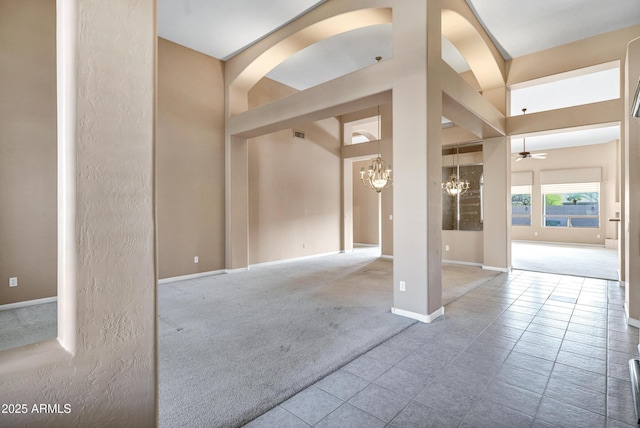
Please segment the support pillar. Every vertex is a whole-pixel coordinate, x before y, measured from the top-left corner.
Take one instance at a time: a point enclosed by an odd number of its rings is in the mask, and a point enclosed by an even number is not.
[[[483,269],[508,271],[511,267],[511,158],[510,145],[506,137],[486,139],[483,143],[483,170],[484,178],[483,197],[484,211],[483,234]]]
[[[442,302],[441,253],[441,131],[442,97],[439,68],[441,57],[440,1],[411,1],[411,6],[394,10],[394,22],[411,22],[414,26],[394,26],[394,45],[397,50],[394,58],[403,62],[402,67],[407,72],[393,86],[393,107],[394,213],[393,228],[394,266],[394,313],[429,323],[444,313]]]

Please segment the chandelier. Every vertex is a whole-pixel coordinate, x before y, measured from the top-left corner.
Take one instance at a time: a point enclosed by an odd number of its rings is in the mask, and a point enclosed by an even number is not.
[[[379,193],[383,190],[392,186],[393,180],[391,174],[392,172],[391,165],[385,165],[385,161],[381,158],[380,143],[381,137],[380,114],[380,108],[378,104],[378,114],[377,118],[378,122],[378,155],[376,159],[372,159],[371,165],[366,169],[363,166],[360,171],[360,176],[361,180],[366,187]],[[380,60],[382,58],[377,56],[376,60]]]
[[[459,155],[458,146],[456,146],[456,172],[451,174],[448,181],[442,183],[441,186],[443,190],[447,192],[447,194],[453,197],[463,194],[468,190],[470,186],[468,180],[460,180],[460,168],[458,156]]]
[[[379,193],[383,190],[392,186],[393,180],[391,176],[391,165],[386,166],[384,161],[379,155],[377,158],[372,160],[372,164],[365,170],[363,166],[360,171],[360,176],[361,180],[365,186]]]

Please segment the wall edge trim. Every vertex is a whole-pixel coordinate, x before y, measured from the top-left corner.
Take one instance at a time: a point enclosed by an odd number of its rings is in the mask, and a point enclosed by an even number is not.
[[[204,272],[173,277],[160,279],[158,280],[158,284],[162,284],[180,281],[185,280],[193,279],[220,274],[228,272],[224,270],[220,270]]]
[[[242,267],[244,268],[226,269],[222,270],[222,273],[231,274],[237,273],[246,272],[250,270],[250,267]]]
[[[630,317],[627,317],[627,324],[633,327],[640,328],[640,320],[635,319]],[[640,348],[640,345],[639,346]]]
[[[444,315],[444,307],[441,307],[437,310],[430,314],[426,315],[416,313],[392,307],[391,311],[393,314],[409,318],[425,323],[430,323],[439,317]]]
[[[0,305],[0,311],[14,309],[31,306],[41,304],[57,302],[58,298],[56,296],[52,297],[30,300],[26,301]]]
[[[310,259],[332,255],[340,254],[344,253],[343,249],[338,251],[336,251],[311,255],[299,257],[278,260],[258,263],[250,265],[249,269],[252,267],[263,267],[281,264],[291,262]]]
[[[497,267],[485,265],[482,265],[482,269],[486,270],[502,272],[507,273],[512,271],[512,267],[511,266],[509,267],[503,268],[505,267]]]
[[[483,265],[482,263],[472,262],[461,261],[444,259],[443,258],[442,263],[446,263],[460,265],[465,265],[469,266],[482,267]]]

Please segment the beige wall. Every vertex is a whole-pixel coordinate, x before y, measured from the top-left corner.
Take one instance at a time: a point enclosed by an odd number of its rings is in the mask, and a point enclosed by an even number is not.
[[[306,139],[294,138],[292,128],[265,135],[249,140],[248,156],[249,218],[249,264],[255,264],[340,251],[341,188],[340,123],[334,117],[313,123],[299,126],[295,130],[304,132]],[[263,79],[249,94],[249,105],[262,104],[281,95],[295,92],[295,90],[268,79]]]
[[[0,206],[2,210],[0,217],[0,305],[57,296],[57,242],[56,227],[57,217],[56,162],[56,63],[55,42],[56,26],[55,1],[49,0],[22,1],[18,0],[5,0],[0,2],[0,110]],[[18,277],[18,287],[8,288],[9,277]]]
[[[168,278],[191,274],[220,270],[225,268],[224,237],[225,198],[224,193],[224,92],[223,79],[224,65],[221,61],[160,38],[158,42],[158,119],[156,153],[158,252],[159,278]],[[199,264],[193,263],[196,255],[199,259]]]
[[[442,255],[443,261],[450,262],[459,262],[482,265],[484,263],[483,254],[483,239],[484,235],[482,231],[458,231],[442,230]]]
[[[353,242],[364,244],[379,245],[380,223],[380,197],[378,193],[364,186],[360,179],[360,169],[364,167],[365,171],[371,164],[371,160],[353,162]]]
[[[523,226],[512,226],[512,239],[518,240],[604,245],[606,237],[612,239],[616,237],[614,224],[608,222],[608,218],[616,217],[616,183],[619,173],[617,166],[618,157],[617,140],[611,143],[551,150],[544,150],[547,154],[547,159],[531,159],[519,162],[512,160],[512,171],[533,171],[534,185],[532,189],[531,227]],[[602,167],[600,227],[596,229],[578,228],[550,228],[542,226],[542,196],[540,192],[540,171],[545,170],[579,168],[589,167]]]
[[[292,128],[249,140],[249,263],[253,264],[295,258],[340,251],[341,190],[340,181],[339,124],[336,119],[327,119],[316,123],[295,128],[305,133],[305,139],[294,138]]]

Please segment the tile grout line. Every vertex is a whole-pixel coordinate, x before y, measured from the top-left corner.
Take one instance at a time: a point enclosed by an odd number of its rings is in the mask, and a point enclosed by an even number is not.
[[[494,324],[498,318],[504,314],[527,290],[533,286],[533,283],[528,285],[526,289],[519,293],[518,298],[514,299],[489,325],[479,332],[471,343],[460,352],[461,354],[475,342],[479,336],[488,330],[490,326]],[[479,395],[483,394],[486,390],[491,382],[496,378],[496,375],[504,365],[504,361],[510,356],[513,351],[513,347],[512,346],[496,373],[492,375],[480,394]],[[521,275],[520,273],[506,282],[503,286],[496,290],[489,296],[493,296],[497,292],[505,288],[506,287]],[[462,419],[459,427],[463,426],[472,410],[472,408]],[[450,362],[450,364],[454,362],[459,356],[459,355]],[[520,341],[520,336],[514,346]],[[510,409],[520,413],[525,414],[514,409]],[[475,401],[474,406],[476,405],[479,400]],[[523,329],[523,335],[526,330],[527,329]],[[533,418],[535,423],[535,415]],[[527,324],[530,325],[531,321]]]
[[[539,419],[538,415],[540,411],[549,383],[555,367],[558,355],[562,346],[562,342],[561,341],[560,347],[557,352],[550,372],[548,376],[546,381],[544,390],[542,392],[540,400],[537,407],[535,415],[533,419],[534,425],[537,419],[546,423],[543,419]],[[545,300],[541,308],[548,302],[553,294],[560,285],[561,281],[560,277],[549,295]],[[562,340],[563,342],[567,331],[570,320],[565,328]],[[539,309],[536,315],[537,316],[541,309]],[[572,311],[576,309],[574,304],[574,308]]]

